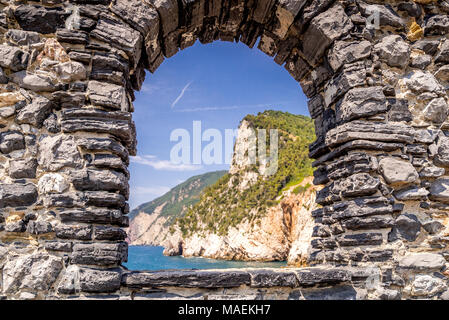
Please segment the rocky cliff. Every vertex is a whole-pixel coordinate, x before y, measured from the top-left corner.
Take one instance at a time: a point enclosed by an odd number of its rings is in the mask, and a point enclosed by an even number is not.
[[[282,261],[287,260],[290,265],[304,266],[309,248],[314,225],[311,213],[316,207],[315,200],[318,187],[311,185],[312,178],[308,177],[298,185],[293,186],[283,193],[283,198],[277,205],[267,208],[264,216],[254,223],[245,219],[244,221],[235,226],[230,227],[225,236],[214,232],[197,233],[184,239],[179,231],[170,237],[166,243],[165,253],[170,255],[181,254],[186,257],[203,257],[228,260],[261,261]],[[300,192],[295,193],[299,187]]]
[[[132,245],[141,245],[162,246],[170,234],[169,230],[175,219],[185,213],[188,207],[199,201],[201,191],[208,186],[214,183],[226,173],[226,171],[216,171],[192,177],[186,181],[178,185],[162,196],[152,201],[143,204],[139,206],[130,213],[130,225],[128,229],[128,236],[127,241]]]
[[[315,200],[317,188],[312,184],[310,160],[307,155],[307,147],[314,137],[312,122],[309,118],[275,111],[267,111],[256,116],[247,116],[240,125],[230,172],[211,187],[206,189],[200,201],[175,223],[177,230],[167,243],[165,253],[169,255],[181,254],[186,257],[199,256],[218,259],[256,261],[279,261],[288,260],[290,264],[303,264],[305,256],[309,248],[313,225],[311,211],[315,209]],[[279,141],[277,171],[270,175],[265,175],[268,167],[267,163],[260,161],[255,164],[248,160],[251,149],[252,132],[258,129],[277,129]]]

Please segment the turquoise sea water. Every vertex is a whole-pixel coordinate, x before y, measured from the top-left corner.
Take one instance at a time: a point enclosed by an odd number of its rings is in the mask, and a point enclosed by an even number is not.
[[[179,256],[171,257],[167,257],[163,255],[163,247],[143,246],[129,246],[128,261],[125,265],[129,270],[152,270],[175,269],[214,269],[237,268],[278,268],[286,265],[286,262],[251,262],[229,261],[201,258],[184,258]]]

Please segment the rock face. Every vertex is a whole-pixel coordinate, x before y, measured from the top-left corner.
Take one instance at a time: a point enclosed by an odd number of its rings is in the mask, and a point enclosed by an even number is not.
[[[33,291],[48,290],[53,284],[63,267],[61,259],[57,257],[38,253],[35,254],[13,257],[5,263],[3,270],[4,275],[3,286],[3,290],[5,293],[14,292],[18,289],[28,289]]]
[[[379,53],[379,57],[385,61],[389,66],[394,67],[403,67],[407,65],[409,61],[410,53],[410,46],[399,36],[397,35],[385,36],[380,43],[375,46],[375,50]]]
[[[132,298],[189,298],[188,293],[175,288],[191,281],[206,299],[229,299],[241,296],[254,299],[286,298],[297,299],[337,298],[350,299],[447,298],[447,278],[448,205],[447,182],[449,127],[447,118],[449,45],[448,1],[330,1],[236,1],[162,0],[152,1],[98,0],[92,1],[47,0],[43,1],[1,1],[0,6],[0,236],[0,299],[30,299],[105,296],[101,293],[111,293]],[[127,255],[120,228],[128,226],[128,174],[129,155],[136,155],[136,133],[132,118],[134,91],[142,87],[146,70],[154,72],[165,59],[194,44],[197,39],[206,44],[216,40],[239,41],[251,47],[255,45],[285,68],[302,87],[315,124],[316,141],[310,144],[310,156],[315,159],[315,182],[325,186],[317,195],[316,202],[323,206],[311,212],[314,224],[308,263],[326,267],[311,271],[310,279],[320,279],[324,270],[328,281],[311,283],[326,288],[310,288],[300,283],[305,274],[203,273],[199,272],[120,275]],[[154,280],[178,278],[166,291],[138,289]],[[363,268],[337,277],[330,265],[356,265]],[[257,288],[281,285],[277,295]],[[298,146],[292,159],[307,152]],[[271,227],[277,231],[294,224],[290,223]],[[423,261],[409,256],[428,254]],[[249,173],[244,181],[254,179]]]
[[[131,245],[163,246],[170,237],[169,225],[167,227],[167,218],[160,216],[161,207],[157,207],[151,216],[145,213],[140,213],[131,221],[130,226],[128,230],[128,238]]]
[[[8,68],[14,71],[18,71],[22,70],[26,68],[28,62],[29,54],[15,47],[3,45],[0,45],[0,52],[1,56],[0,61],[0,67]]]
[[[20,110],[17,116],[17,123],[25,123],[33,125],[37,127],[40,127],[45,119],[48,115],[51,109],[51,102],[47,99],[43,97],[36,97],[32,102]]]
[[[413,166],[409,162],[394,158],[383,158],[379,163],[379,167],[387,183],[391,184],[400,183],[408,183],[416,181],[418,178],[418,174]]]
[[[265,207],[261,205],[260,209],[264,210],[264,214],[257,218],[253,218],[254,222],[244,218],[238,223],[230,226],[222,233],[206,229],[201,224],[206,218],[201,215],[201,206],[218,208],[218,203],[222,200],[208,200],[203,196],[198,206],[193,207],[189,214],[197,214],[197,218],[200,222],[200,232],[186,236],[180,234],[179,225],[174,225],[179,230],[167,241],[165,253],[169,255],[181,254],[185,257],[197,256],[218,259],[252,261],[283,261],[288,260],[291,265],[302,265],[307,263],[314,223],[311,213],[316,207],[315,200],[318,187],[313,186],[312,177],[307,177],[300,183],[294,184],[282,191],[281,195],[277,197],[278,203]],[[221,188],[219,184],[214,185],[214,194],[222,193],[229,197],[235,197],[235,203],[242,203],[246,199],[241,199],[232,194],[231,189],[235,189],[244,194],[258,182],[267,168],[263,167],[259,171],[250,170],[251,164],[251,158],[247,156],[251,151],[254,129],[250,122],[258,123],[257,117],[253,120],[245,118],[240,125],[234,149],[234,154],[229,172],[228,182]],[[266,119],[284,119],[288,121],[289,117],[280,113],[274,114],[268,111],[259,117]],[[284,157],[288,144],[279,146],[280,157]],[[220,208],[216,214],[234,214],[225,208]],[[289,133],[289,139],[300,142],[293,133]],[[347,185],[348,193],[352,192],[352,186]],[[247,216],[254,214],[254,210],[250,211]],[[220,225],[217,230],[223,229]],[[304,134],[308,131],[304,128]]]
[[[50,171],[55,171],[62,168],[66,166],[70,167],[74,167],[78,166],[81,162],[81,158],[76,146],[74,139],[70,137],[60,135],[58,136],[51,136],[43,138],[39,145],[39,155],[38,159],[39,165],[46,169]]]
[[[187,257],[203,257],[216,259],[254,261],[282,261],[287,260],[292,265],[301,265],[306,263],[310,248],[310,243],[314,224],[310,212],[316,208],[314,202],[316,190],[313,186],[303,194],[286,196],[278,206],[270,208],[266,216],[260,220],[260,224],[253,226],[246,222],[231,228],[225,237],[211,233],[201,236],[195,236],[181,239],[176,242],[176,238],[172,238],[168,246],[181,242],[182,246],[182,256]],[[305,180],[304,185],[311,182],[310,178]]]

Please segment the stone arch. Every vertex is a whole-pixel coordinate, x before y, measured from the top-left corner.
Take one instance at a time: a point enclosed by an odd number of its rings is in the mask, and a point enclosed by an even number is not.
[[[359,284],[373,299],[439,295],[448,287],[445,276],[447,203],[449,198],[447,118],[448,114],[449,6],[447,1],[417,0],[412,1],[310,0],[83,0],[43,1],[3,1],[0,5],[0,177],[0,253],[1,295],[8,298],[35,298],[114,293],[133,298],[141,288],[191,286],[186,279],[195,279],[198,288],[271,287],[305,287],[316,285],[343,283],[357,286],[356,281],[373,277],[379,280],[375,285]],[[316,223],[309,262],[320,269],[293,270],[282,277],[272,277],[274,271],[252,272],[190,272],[166,274],[136,273],[126,271],[119,265],[128,258],[123,227],[127,226],[128,157],[136,152],[135,130],[132,118],[134,91],[140,89],[147,69],[154,72],[164,59],[193,44],[197,39],[203,43],[219,40],[243,42],[252,48],[260,38],[258,48],[285,67],[300,84],[307,97],[310,113],[316,124],[317,141],[310,146],[310,154],[316,161],[315,183],[326,185],[316,199],[323,207],[313,213]],[[336,269],[340,266],[355,265],[374,269]]]

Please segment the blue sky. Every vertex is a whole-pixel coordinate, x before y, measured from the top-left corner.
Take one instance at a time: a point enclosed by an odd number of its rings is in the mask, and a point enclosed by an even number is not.
[[[211,44],[203,45],[198,42],[193,46],[182,51],[164,62],[154,74],[148,73],[141,91],[136,93],[134,119],[137,128],[138,148],[138,157],[131,158],[130,171],[131,175],[130,184],[131,191],[130,207],[134,208],[141,203],[150,201],[163,194],[178,184],[192,176],[211,171],[229,169],[229,165],[176,165],[170,162],[170,151],[177,142],[170,142],[170,135],[173,130],[180,128],[186,129],[192,135],[193,121],[201,121],[202,130],[217,129],[224,135],[224,129],[237,129],[240,121],[246,114],[256,114],[268,109],[280,110],[298,114],[308,115],[306,99],[299,84],[292,78],[284,68],[276,64],[271,58],[257,49],[250,49],[243,44],[217,41]]]

